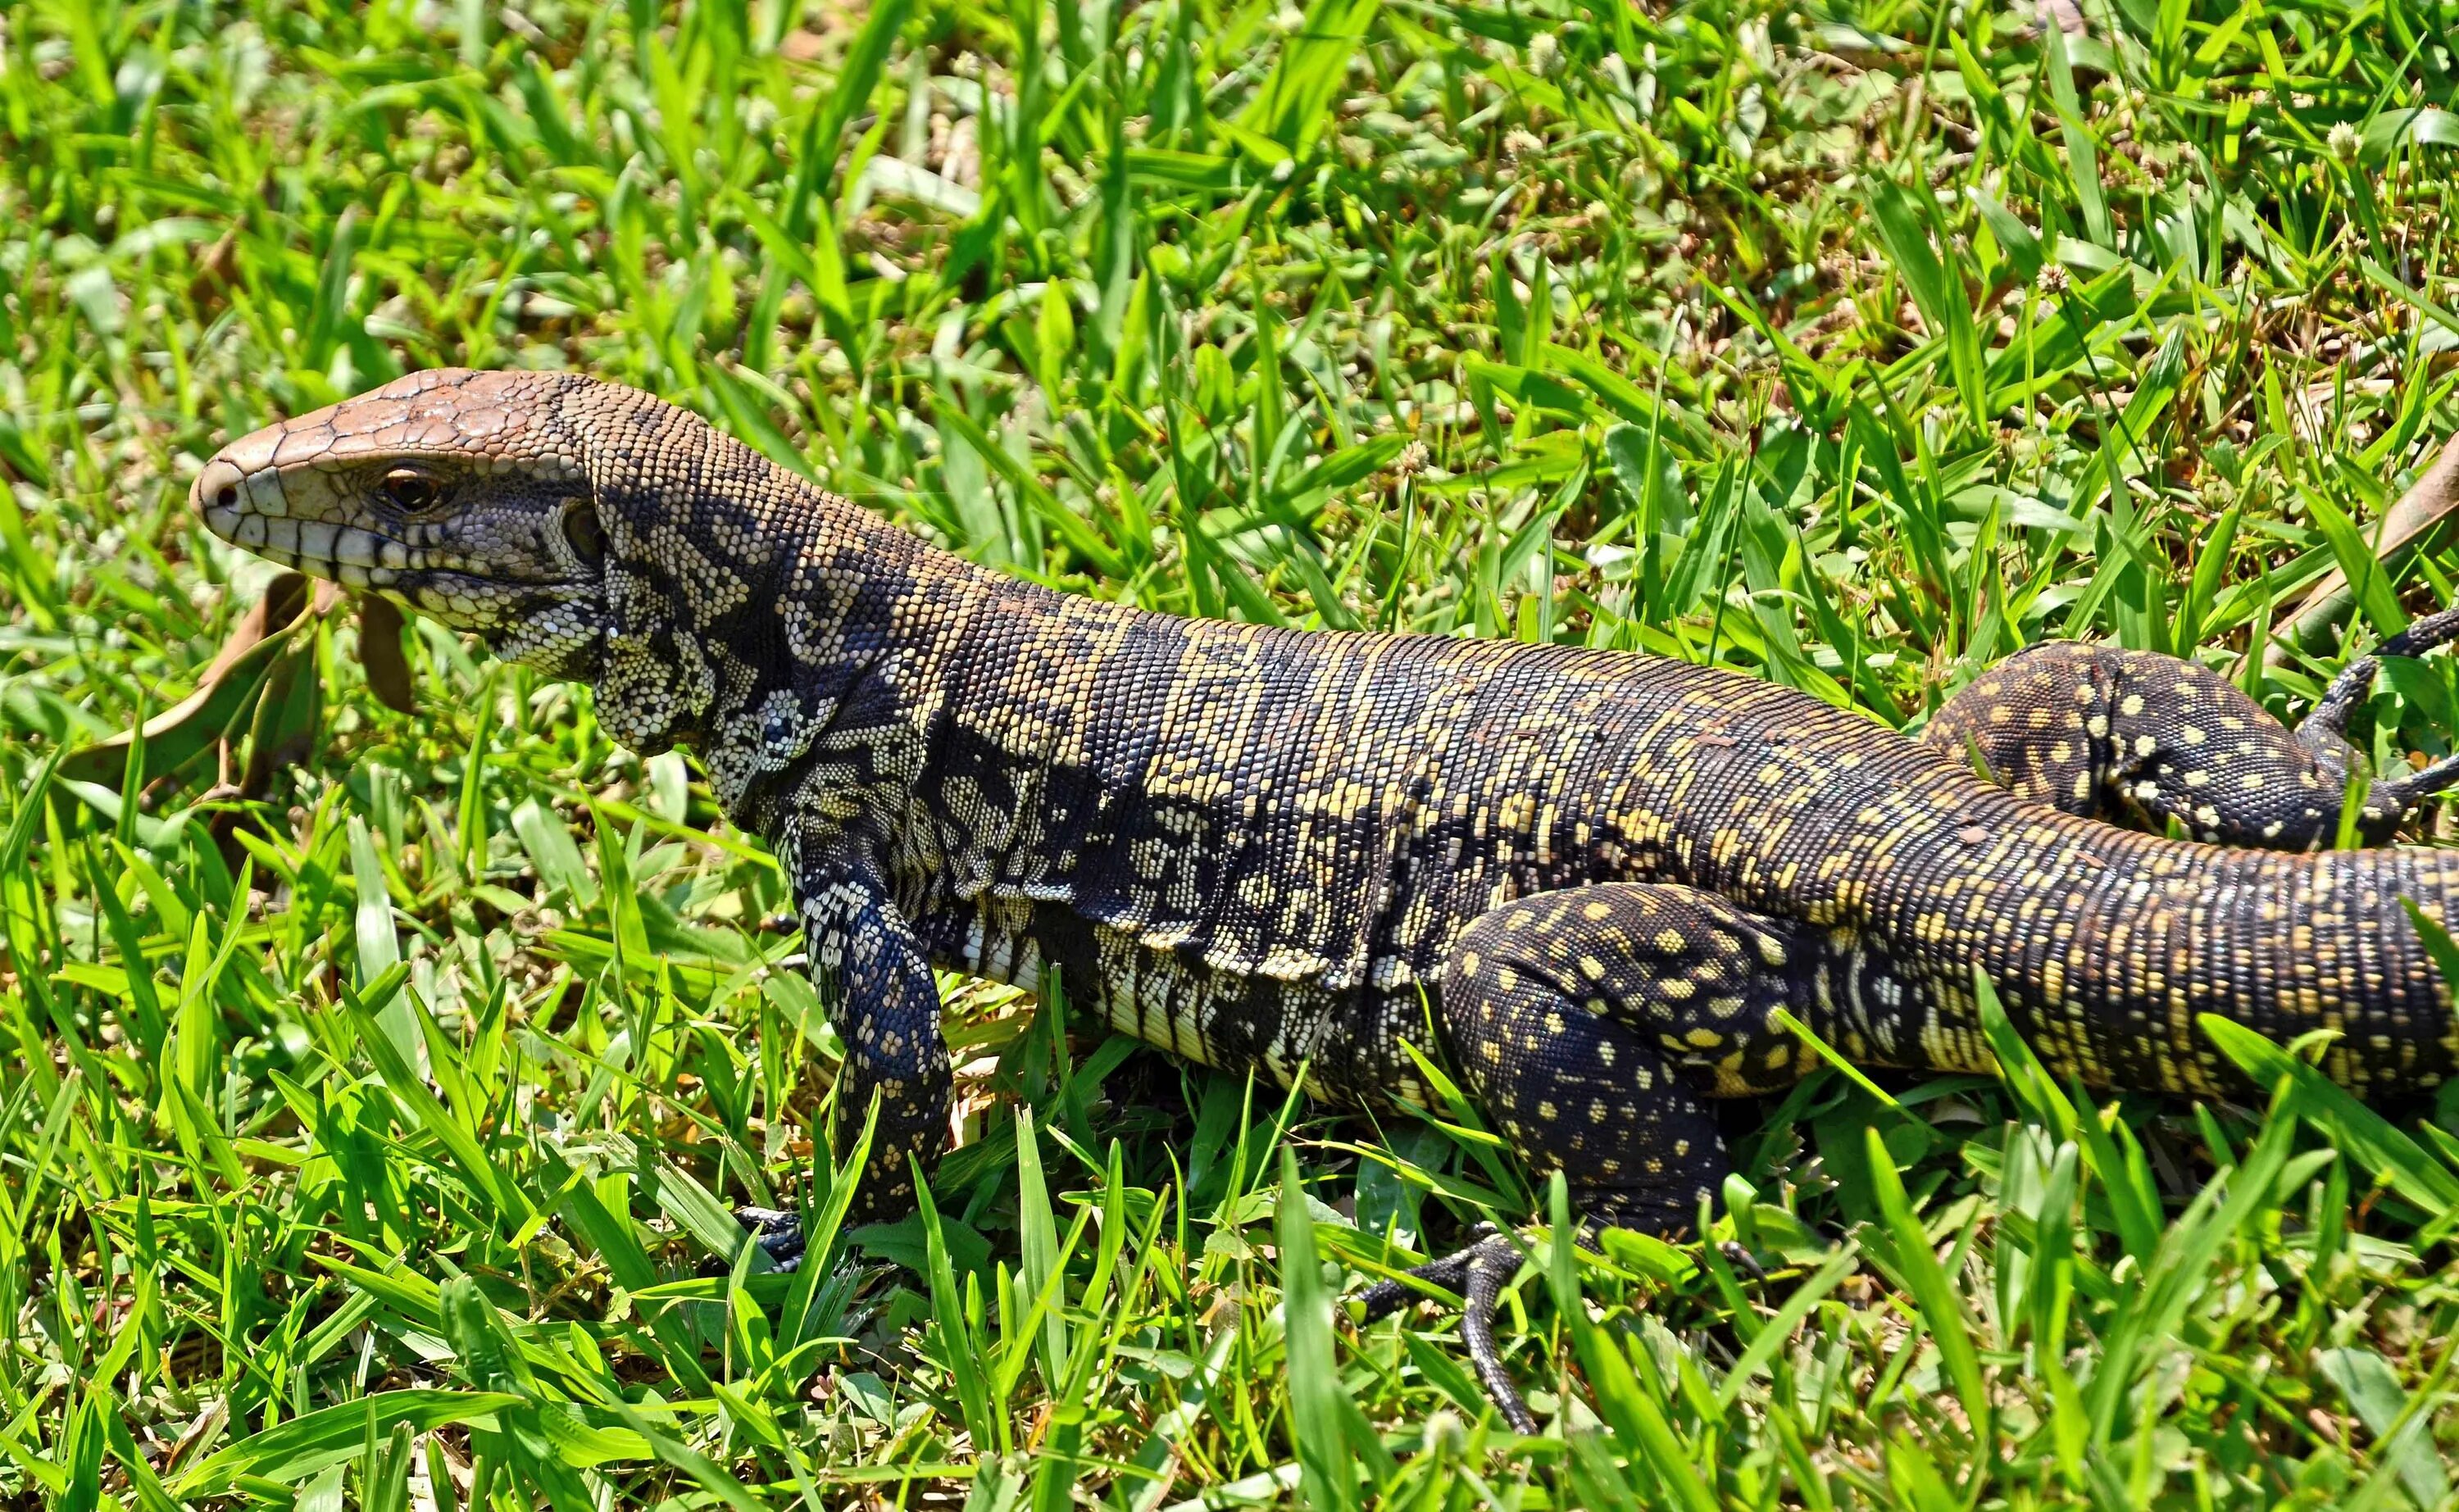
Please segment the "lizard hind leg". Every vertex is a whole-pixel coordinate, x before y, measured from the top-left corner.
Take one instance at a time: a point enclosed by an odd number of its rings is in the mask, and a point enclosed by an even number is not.
[[[2098,643],[2047,641],[2025,649],[1984,673],[1933,714],[1922,742],[1959,760],[1977,754],[1989,776],[2018,793],[2083,816],[2155,828],[2172,820],[2198,840],[2301,851],[2327,846],[2336,838],[2353,754],[2343,733],[2348,712],[2373,680],[2377,662],[2369,657],[2348,665],[2308,719],[2292,732],[2223,677],[2192,662]],[[2459,761],[2374,783],[2358,816],[2359,831],[2369,843],[2386,840],[2422,799],[2459,781]],[[2459,635],[2459,615],[2422,620],[2383,647],[2384,655],[2413,655]]]
[[[1533,895],[1498,908],[1477,919],[1451,949],[1438,1002],[1440,1024],[1463,1081],[1495,1129],[1537,1171],[1565,1173],[1572,1208],[1587,1225],[1628,1228],[1670,1238],[1687,1232],[1728,1169],[1726,1147],[1707,1097],[1779,1087],[1795,1079],[1791,1039],[1769,1031],[1768,1012],[1794,996],[1801,968],[1792,933],[1710,893],[1673,885],[1608,884]],[[1493,1306],[1521,1261],[1509,1238],[1483,1232],[1468,1248],[1411,1271],[1414,1281],[1464,1294],[1462,1334],[1481,1382],[1516,1430],[1533,1433],[1535,1422],[1512,1383],[1493,1337]],[[1381,1317],[1419,1293],[1411,1284],[1385,1280],[1365,1292],[1367,1317]]]
[[[2314,751],[2325,767],[2344,775],[2352,765],[2354,750],[2345,734],[2348,716],[2372,688],[2383,658],[2418,657],[2438,646],[2459,640],[2459,607],[2450,607],[2420,619],[2382,641],[2373,651],[2347,663],[2294,732],[2298,743]],[[2459,785],[2459,755],[2451,755],[2415,770],[2377,778],[2369,789],[2361,824],[2369,840],[2384,840],[2426,798]]]

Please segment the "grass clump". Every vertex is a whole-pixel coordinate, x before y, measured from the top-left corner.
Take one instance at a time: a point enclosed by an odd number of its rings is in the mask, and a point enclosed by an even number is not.
[[[2448,1504],[2459,1118],[2446,1103],[2385,1123],[2259,1041],[2222,1040],[2274,1095],[2259,1106],[2079,1097],[2001,1037],[2007,1075],[1874,1086],[1829,1070],[1737,1120],[1739,1166],[1718,1231],[1782,1262],[1762,1281],[1708,1248],[1550,1249],[1505,1303],[1509,1353],[1549,1431],[1502,1435],[1437,1314],[1351,1329],[1334,1288],[1394,1269],[1482,1213],[1544,1218],[1549,1203],[1470,1130],[1349,1121],[1065,1025],[1062,1003],[950,982],[967,1138],[907,1225],[825,1236],[830,1262],[780,1278],[746,1258],[726,1208],[843,1190],[805,1172],[837,1048],[775,925],[785,890],[683,760],[618,750],[578,691],[473,662],[456,640],[413,624],[397,695],[368,685],[391,623],[310,614],[259,653],[229,702],[93,753],[194,691],[267,574],[205,536],[184,488],[217,440],[429,365],[574,367],[654,389],[967,556],[1082,592],[1188,614],[1612,645],[1740,667],[1905,726],[1986,662],[2041,635],[2099,636],[2198,659],[2290,712],[2346,657],[2453,595],[2448,489],[2410,490],[2455,424],[2449,15],[2416,4],[1865,4],[1145,0],[447,5],[32,0],[0,10],[0,1494],[74,1505],[954,1504],[1547,1506]],[[2365,725],[2378,766],[2448,750],[2459,695],[2440,660],[2391,663]]]

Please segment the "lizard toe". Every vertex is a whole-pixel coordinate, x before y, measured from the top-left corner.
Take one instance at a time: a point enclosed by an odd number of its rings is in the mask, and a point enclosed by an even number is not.
[[[1500,1415],[1518,1434],[1535,1435],[1540,1426],[1503,1362],[1494,1329],[1494,1314],[1503,1289],[1518,1272],[1524,1257],[1516,1243],[1490,1225],[1480,1225],[1465,1248],[1410,1270],[1404,1276],[1377,1282],[1360,1295],[1365,1307],[1364,1321],[1372,1322],[1395,1312],[1404,1304],[1426,1296],[1430,1289],[1461,1293],[1462,1309],[1461,1334],[1473,1371]]]
[[[746,1207],[736,1209],[734,1216],[753,1236],[755,1241],[779,1271],[790,1271],[798,1268],[806,1250],[806,1241],[799,1216],[791,1211]]]

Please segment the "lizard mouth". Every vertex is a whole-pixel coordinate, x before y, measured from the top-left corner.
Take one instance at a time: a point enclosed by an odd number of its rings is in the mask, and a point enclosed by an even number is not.
[[[432,573],[460,571],[456,564],[436,559],[432,553],[417,552],[374,531],[328,522],[269,517],[241,510],[211,506],[204,511],[207,526],[224,539],[266,559],[358,589],[384,589],[401,586],[406,579]]]
[[[472,556],[445,545],[405,539],[372,522],[330,519],[331,499],[314,499],[304,512],[287,494],[278,469],[269,467],[247,472],[219,456],[200,473],[192,488],[192,499],[208,529],[219,537],[271,561],[356,589],[388,593],[413,609],[468,615],[480,603],[510,602],[583,585],[547,561],[547,571],[508,577],[497,562],[483,569]]]

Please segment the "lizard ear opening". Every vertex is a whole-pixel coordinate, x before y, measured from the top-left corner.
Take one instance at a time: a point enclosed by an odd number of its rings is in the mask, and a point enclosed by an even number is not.
[[[565,541],[584,566],[595,570],[602,564],[606,544],[604,533],[594,508],[587,501],[576,500],[563,512],[561,529]]]

